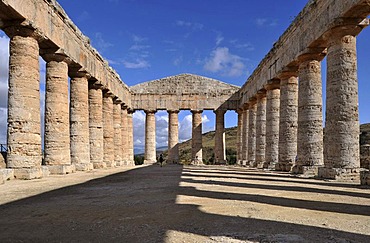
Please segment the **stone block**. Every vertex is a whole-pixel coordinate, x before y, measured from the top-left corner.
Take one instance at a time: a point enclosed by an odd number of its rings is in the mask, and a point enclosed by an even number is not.
[[[75,165],[50,165],[52,166],[48,166],[48,168],[50,172],[50,174],[59,175],[69,174],[72,173],[76,172],[76,170]]]
[[[370,185],[370,171],[365,169],[366,170],[362,170],[360,173],[360,179],[361,185]]]
[[[340,182],[347,182],[360,183],[360,172],[364,169],[356,168],[331,168],[319,167],[318,170],[318,177],[321,178],[329,179],[334,180]]]
[[[18,168],[14,169],[14,178],[19,179],[29,180],[34,179],[38,179],[43,177],[42,167],[33,167],[31,168]]]
[[[12,169],[0,169],[0,181],[6,181],[12,179],[14,179],[14,170]]]
[[[94,165],[90,163],[77,163],[79,164],[74,164],[75,166],[76,171],[89,171],[94,169]]]
[[[93,163],[93,168],[96,169],[100,169],[107,168],[107,166],[105,162],[101,162],[97,163]]]
[[[0,154],[0,169],[5,169],[6,167],[5,159],[4,158],[2,154]]]
[[[42,167],[42,171],[43,177],[47,177],[51,174],[50,173],[48,166],[42,166],[41,169]]]

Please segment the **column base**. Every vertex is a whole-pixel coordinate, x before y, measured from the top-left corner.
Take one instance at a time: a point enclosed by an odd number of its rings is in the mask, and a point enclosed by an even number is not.
[[[298,165],[294,165],[291,169],[290,173],[291,172],[293,174],[299,174],[303,177],[310,178],[314,178],[318,177],[320,167],[321,168],[323,168],[323,164],[322,166],[308,166]]]
[[[152,165],[157,163],[157,161],[155,160],[144,160],[144,165]]]
[[[43,168],[41,167],[35,167],[31,168],[17,168],[13,169],[14,171],[14,178],[18,179],[29,180],[34,179],[38,179],[43,177]]]
[[[93,163],[93,168],[96,169],[100,169],[107,168],[107,166],[105,162],[100,162],[96,163]]]
[[[121,167],[125,165],[125,162],[123,161],[116,161],[115,163],[117,167]]]
[[[94,165],[90,163],[81,163],[77,164],[74,164],[75,166],[76,171],[89,171],[94,169]]]
[[[135,165],[135,161],[133,160],[129,161],[126,161],[125,164],[126,166],[130,166],[134,167]]]
[[[250,167],[257,168],[258,164],[256,161],[249,161],[248,163]]]
[[[110,162],[104,162],[106,163],[106,167],[109,168],[115,167],[115,162],[114,162],[108,161]]]
[[[356,168],[332,168],[320,167],[318,171],[318,177],[321,178],[333,180],[340,182],[349,182],[360,183],[360,172],[366,169]]]
[[[74,173],[76,172],[76,168],[74,164],[70,165],[47,165],[47,166],[49,170],[50,174],[55,175],[63,175],[67,174]]]
[[[275,169],[276,171],[280,171],[289,172],[291,169],[293,165],[290,163],[278,163],[276,164],[275,165]]]
[[[14,179],[14,170],[12,169],[0,169],[0,184],[1,184],[8,180]]]
[[[361,171],[360,174],[361,185],[370,185],[370,171],[365,169]]]
[[[193,160],[191,163],[191,165],[204,165],[202,161],[203,160],[197,159],[199,160]]]
[[[269,167],[269,163],[265,162],[259,162],[257,166],[258,169],[267,169]]]

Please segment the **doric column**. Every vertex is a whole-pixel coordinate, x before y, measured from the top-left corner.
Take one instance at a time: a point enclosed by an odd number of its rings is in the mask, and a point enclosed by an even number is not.
[[[145,132],[145,151],[144,164],[152,164],[156,163],[156,128],[155,115],[156,111],[154,110],[146,110],[145,113],[146,113]]]
[[[70,151],[70,140],[69,107],[68,76],[68,65],[66,61],[66,56],[55,54],[47,54],[42,57],[47,61],[46,68],[46,79],[45,102],[45,115],[44,150],[44,162],[48,167],[51,174],[63,174],[70,173],[75,170],[71,164]]]
[[[114,135],[113,114],[113,94],[109,91],[105,90],[103,94],[103,126],[104,148],[104,160],[103,160],[106,164],[107,167],[114,167],[115,165],[115,160],[114,162],[115,157],[114,152],[115,152],[114,147]]]
[[[127,118],[128,114],[127,111],[127,107],[123,105],[121,111],[121,133],[122,151],[122,159],[124,163],[124,165],[128,165],[129,157],[129,149],[128,144],[129,140],[128,135],[128,122]]]
[[[294,72],[287,73],[283,73],[280,78],[281,78],[280,87],[280,112],[279,135],[279,161],[275,169],[282,171],[290,171],[291,167],[294,163],[296,159],[297,153],[297,142],[298,100],[298,83],[297,74]]]
[[[280,103],[280,80],[270,80],[267,85],[264,86],[267,91],[266,116],[266,145],[265,156],[266,162],[270,168],[275,168],[275,166],[278,162],[279,156],[279,137]]]
[[[266,137],[266,90],[262,90],[257,93],[257,107],[256,128],[256,163],[259,169],[260,168],[267,168],[268,166],[265,159]]]
[[[249,109],[248,104],[245,104],[243,110],[243,123],[242,134],[243,132],[242,139],[242,153],[241,151],[242,159],[242,165],[245,166],[248,164],[248,140],[249,122]]]
[[[295,165],[292,170],[293,173],[297,173],[304,174],[308,176],[318,176],[318,167],[323,165],[323,138],[322,115],[322,97],[321,62],[322,57],[318,55],[309,54],[300,57],[299,76],[298,112],[298,127],[297,160]]]
[[[179,154],[178,141],[179,137],[178,132],[178,116],[179,110],[174,110],[176,111],[170,110],[172,111],[168,111],[169,116],[168,131],[168,159],[167,159],[169,163],[178,163],[179,161]]]
[[[256,150],[255,152],[256,146],[256,118],[257,108],[256,101],[258,101],[254,98],[250,99],[250,100],[248,104],[249,106],[248,111],[249,109],[249,121],[248,128],[249,126],[248,135],[248,164],[253,167],[257,167],[256,160]]]
[[[88,96],[89,100],[89,123],[90,145],[90,161],[95,169],[106,168],[106,164],[104,161],[104,146],[103,123],[103,92],[100,86],[91,83],[89,86]]]
[[[135,165],[134,158],[134,151],[133,132],[133,115],[134,111],[130,109],[129,108],[127,118],[127,122],[128,146],[128,165],[134,166]]]
[[[8,148],[7,159],[7,167],[14,169],[14,174],[16,178],[23,179],[32,179],[42,177],[41,163],[42,159],[41,152],[40,104],[40,85],[39,62],[39,48],[38,41],[26,30],[22,32],[16,32],[20,29],[15,28],[14,33],[8,33],[12,30],[5,31],[11,36],[10,43],[8,104],[8,111],[7,144]]]
[[[216,115],[215,138],[215,147],[214,151],[215,155],[215,162],[218,164],[226,164],[226,159],[225,138],[225,126],[224,115],[226,112],[226,110],[222,110],[218,109],[219,110],[214,111]]]
[[[198,165],[203,164],[202,151],[202,110],[192,110],[192,159],[192,163]]]
[[[359,170],[360,166],[359,149],[359,132],[358,99],[357,63],[356,42],[356,37],[350,34],[346,34],[346,30],[341,28],[340,30],[334,31],[330,34],[328,46],[327,61],[326,105],[326,114],[324,144],[324,160],[325,168],[320,172],[319,176],[321,177],[340,180],[359,181]]]
[[[114,140],[114,153],[115,159],[114,159],[116,167],[117,166],[121,166],[123,165],[122,156],[122,138],[121,121],[122,117],[121,116],[121,101],[120,101],[116,99],[114,101],[113,108],[113,112]]]
[[[70,146],[71,152],[71,161],[78,171],[85,171],[93,169],[93,166],[90,162],[90,150],[89,127],[89,121],[88,86],[88,75],[84,72],[80,72],[76,71],[71,73],[70,88],[70,136],[71,142]]]
[[[238,109],[237,112],[238,116],[237,131],[237,163],[238,165],[242,165],[242,156],[243,132],[243,111],[242,109]]]

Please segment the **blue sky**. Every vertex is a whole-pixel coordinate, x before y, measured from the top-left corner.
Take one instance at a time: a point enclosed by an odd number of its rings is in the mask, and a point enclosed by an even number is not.
[[[119,74],[124,82],[130,86],[143,82],[182,73],[191,73],[206,76],[239,86],[243,85],[247,78],[276,41],[303,8],[308,1],[304,0],[287,1],[283,0],[250,1],[242,0],[105,0],[82,0],[78,1],[64,0],[58,1],[72,20],[84,34],[90,38],[92,44]],[[368,58],[370,51],[370,30],[363,30],[358,39],[358,47],[360,114],[361,123],[370,122],[369,98],[370,85],[368,81],[370,70]],[[157,146],[164,146],[167,141],[167,114],[160,111],[157,115]],[[179,116],[180,124],[180,139],[184,140],[190,137],[190,112],[182,111]],[[135,117],[135,143],[137,147],[143,146],[143,138],[144,114],[137,113]],[[214,114],[210,111],[204,111],[204,131],[214,130]],[[235,126],[237,117],[235,112],[227,112],[226,117],[226,127]],[[325,85],[325,61],[323,67],[323,85]],[[4,130],[4,118],[0,123],[0,129]],[[6,42],[5,37],[1,37],[0,41]],[[3,80],[0,87],[4,86]]]

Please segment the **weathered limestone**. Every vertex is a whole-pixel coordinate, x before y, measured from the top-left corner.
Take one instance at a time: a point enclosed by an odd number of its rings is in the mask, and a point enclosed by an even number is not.
[[[256,125],[257,101],[255,98],[251,98],[249,102],[249,106],[248,110],[249,112],[249,121],[248,128],[249,126],[248,135],[248,164],[253,167],[257,167],[256,160]]]
[[[129,140],[128,135],[128,122],[127,117],[128,115],[126,106],[122,106],[121,113],[121,133],[122,151],[122,160],[124,164],[124,165],[128,165],[129,157],[128,144]]]
[[[267,91],[263,90],[258,93],[257,94],[257,100],[256,133],[256,163],[259,169],[260,168],[268,168],[268,163],[267,165],[265,157],[266,139],[266,104],[267,100],[266,96],[266,92]]]
[[[104,161],[104,147],[103,124],[103,92],[100,87],[94,84],[89,84],[88,98],[89,100],[89,128],[90,150],[90,161],[95,169],[105,168],[106,164]]]
[[[267,91],[266,112],[266,143],[265,156],[266,162],[270,168],[275,168],[275,166],[279,160],[279,132],[280,110],[280,80],[270,80],[267,85],[264,86]]]
[[[346,181],[359,181],[360,160],[359,157],[359,133],[358,98],[356,37],[350,35],[346,35],[344,30],[341,29],[332,33],[329,39],[329,44],[327,58],[326,110],[325,132],[324,143],[324,158],[325,168],[319,172],[320,177]]]
[[[299,68],[299,84],[298,107],[298,135],[297,160],[291,172],[303,174],[307,176],[318,176],[318,167],[323,165],[323,139],[322,116],[322,88],[320,55],[307,56],[302,57],[302,59]]]
[[[127,124],[128,142],[128,165],[135,165],[134,160],[134,150],[133,133],[133,121],[132,116],[134,111],[130,109],[128,111],[127,120]]]
[[[153,164],[157,162],[156,157],[156,128],[155,115],[156,111],[154,110],[146,110],[145,113],[146,113],[145,132],[145,149],[144,164]]]
[[[117,101],[114,101],[113,110],[113,119],[114,125],[113,123],[114,129],[114,153],[115,159],[114,157],[115,165],[117,166],[121,166],[123,165],[122,158],[122,140],[121,121],[121,102]]]
[[[103,95],[103,125],[104,147],[104,163],[105,163],[107,167],[114,167],[115,165],[115,160],[114,162],[115,156],[114,141],[114,137],[113,116],[113,95],[109,92],[104,92]]]
[[[43,57],[47,60],[46,69],[46,80],[45,103],[45,122],[44,145],[44,162],[49,168],[51,174],[71,173],[74,169],[71,164],[70,151],[70,144],[69,103],[68,80],[68,65],[65,61],[66,57],[62,55],[52,54],[48,54]]]
[[[179,161],[179,154],[178,141],[179,137],[178,124],[178,115],[179,111],[177,110],[169,110],[168,113],[169,120],[168,125],[168,157],[167,161],[170,163],[178,163]]]
[[[14,177],[21,179],[32,179],[42,177],[41,163],[42,159],[41,154],[41,140],[40,117],[40,89],[39,58],[39,46],[37,40],[26,33],[16,33],[19,34],[24,34],[24,36],[16,35],[12,36],[10,40],[9,78],[8,103],[8,118],[7,141],[8,150],[7,159],[7,167],[14,169]]]
[[[297,142],[298,100],[298,81],[296,73],[284,73],[281,75],[280,92],[280,113],[279,136],[279,161],[275,169],[282,171],[290,171],[291,167],[296,160],[297,150]]]
[[[237,163],[238,165],[242,165],[243,158],[242,154],[243,148],[243,111],[242,109],[238,109],[237,112],[238,116],[237,131]]]
[[[248,105],[245,105],[243,111],[243,119],[242,126],[243,124],[242,133],[243,133],[242,138],[242,165],[245,166],[248,164],[248,143],[249,119],[249,114]]]
[[[202,151],[202,110],[192,110],[192,159],[192,163],[198,165],[203,164]]]
[[[215,151],[214,149],[215,157],[215,163],[220,164],[226,164],[226,158],[225,137],[225,123],[224,116],[226,112],[226,110],[219,109],[215,111],[216,116],[215,137]]]
[[[89,127],[89,112],[88,85],[88,81],[86,73],[82,72],[75,72],[71,74],[70,87],[70,138],[71,142],[70,146],[71,150],[71,161],[78,171],[87,171],[93,169],[93,164],[90,163],[90,150]]]

